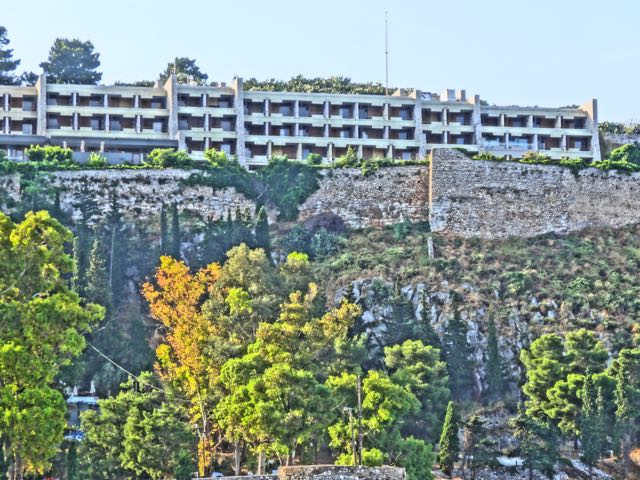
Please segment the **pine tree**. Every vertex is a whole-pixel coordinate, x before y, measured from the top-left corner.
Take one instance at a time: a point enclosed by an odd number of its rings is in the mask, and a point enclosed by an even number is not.
[[[258,212],[255,227],[255,238],[256,246],[263,249],[267,252],[269,252],[271,247],[270,242],[270,236],[268,220],[266,210],[262,205]]]
[[[558,446],[560,442],[559,433],[556,428],[541,420],[528,416],[520,404],[518,414],[508,422],[513,431],[514,436],[518,440],[520,453],[524,460],[524,466],[528,469],[529,475],[529,480],[533,480],[533,474],[534,470],[538,470],[551,478],[555,472],[555,465],[559,458]]]
[[[86,275],[86,298],[93,302],[104,306],[109,311],[111,307],[111,292],[109,288],[107,268],[102,245],[97,235],[94,239],[89,260],[89,266]]]
[[[161,206],[160,219],[160,236],[161,240],[160,251],[161,255],[166,255],[168,251],[169,245],[169,238],[167,216],[167,211],[166,206],[163,202]]]
[[[171,224],[171,241],[169,251],[169,255],[178,260],[180,259],[181,239],[180,225],[178,208],[177,203],[173,202],[171,206],[172,223]]]
[[[454,465],[458,458],[460,449],[458,434],[459,425],[459,421],[453,401],[449,401],[447,408],[444,422],[439,444],[439,461],[441,470],[447,475],[451,476]]]
[[[115,190],[112,190],[110,197],[110,207],[106,218],[108,235],[108,248],[109,252],[108,259],[108,283],[111,294],[112,303],[115,310],[121,302],[123,296],[126,279],[126,271],[128,243],[126,235],[124,235],[124,226]]]
[[[72,441],[69,447],[67,454],[67,480],[79,480],[78,464],[77,447],[77,442]]]
[[[473,381],[472,377],[473,369],[473,364],[470,358],[472,354],[472,350],[467,341],[467,326],[461,319],[458,311],[456,310],[453,316],[449,321],[445,336],[444,349],[452,396],[456,400],[465,400],[469,399],[473,390]]]
[[[591,373],[587,371],[584,381],[584,385],[582,391],[582,409],[580,425],[580,436],[582,448],[582,453],[581,458],[589,467],[590,475],[593,466],[598,462],[604,449],[604,438],[605,434],[602,430],[601,420],[598,411],[595,390]]]
[[[501,397],[504,393],[505,388],[504,371],[504,366],[499,351],[494,317],[490,314],[487,329],[487,363],[486,369],[487,391],[488,399],[495,400]]]
[[[621,465],[626,479],[631,466],[630,452],[634,448],[636,436],[640,433],[640,349],[624,349],[620,351],[617,362],[615,398],[616,410],[615,436],[617,443],[617,448],[621,461]]]
[[[15,74],[16,69],[20,63],[20,60],[13,59],[13,50],[6,47],[10,42],[7,36],[7,31],[5,27],[0,26],[0,84],[5,85],[14,85],[19,83],[19,79]]]

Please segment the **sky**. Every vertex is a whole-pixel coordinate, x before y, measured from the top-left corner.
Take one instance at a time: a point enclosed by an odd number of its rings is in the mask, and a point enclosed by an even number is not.
[[[389,84],[438,93],[447,88],[466,89],[467,94],[477,94],[492,104],[554,106],[580,104],[597,97],[600,121],[640,121],[640,98],[637,91],[640,74],[640,0],[375,0],[247,0],[237,1],[197,0],[0,0],[1,11],[0,24],[6,26],[15,56],[23,61],[19,69],[40,72],[39,63],[46,59],[50,47],[57,36],[91,41],[100,55],[103,84],[154,78],[176,56],[192,57],[211,80],[230,82],[233,76],[286,79],[298,74],[309,76],[344,75],[355,81],[385,81],[385,10],[389,19]]]

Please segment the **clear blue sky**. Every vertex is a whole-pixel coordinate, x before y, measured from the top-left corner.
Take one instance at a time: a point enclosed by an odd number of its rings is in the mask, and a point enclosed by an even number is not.
[[[580,103],[594,97],[600,100],[600,120],[626,121],[640,118],[638,83],[640,76],[640,2],[636,0],[409,0],[232,1],[202,0],[102,0],[1,0],[12,5],[3,9],[0,23],[7,28],[15,55],[22,60],[21,68],[40,72],[38,64],[45,59],[54,38],[61,36],[92,40],[101,57],[104,84],[120,80],[153,79],[174,56],[195,57],[202,70],[209,74],[210,80],[230,81],[233,76],[286,79],[299,73],[309,76],[346,75],[357,81],[384,81],[384,10],[390,11],[390,84],[437,92],[447,88],[465,88],[468,93],[478,93],[490,103],[553,106]]]

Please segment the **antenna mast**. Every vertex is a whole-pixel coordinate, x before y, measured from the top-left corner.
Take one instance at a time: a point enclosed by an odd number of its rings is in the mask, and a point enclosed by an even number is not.
[[[389,12],[385,11],[385,95],[389,95],[389,76],[388,55],[388,13]]]

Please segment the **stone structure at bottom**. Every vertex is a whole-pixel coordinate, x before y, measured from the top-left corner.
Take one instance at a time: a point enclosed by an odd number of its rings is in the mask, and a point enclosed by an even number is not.
[[[405,480],[406,473],[404,468],[386,466],[376,467],[344,466],[330,465],[305,465],[299,466],[279,467],[277,475],[259,475],[240,477],[223,477],[227,480],[246,480],[250,479],[255,480]]]

